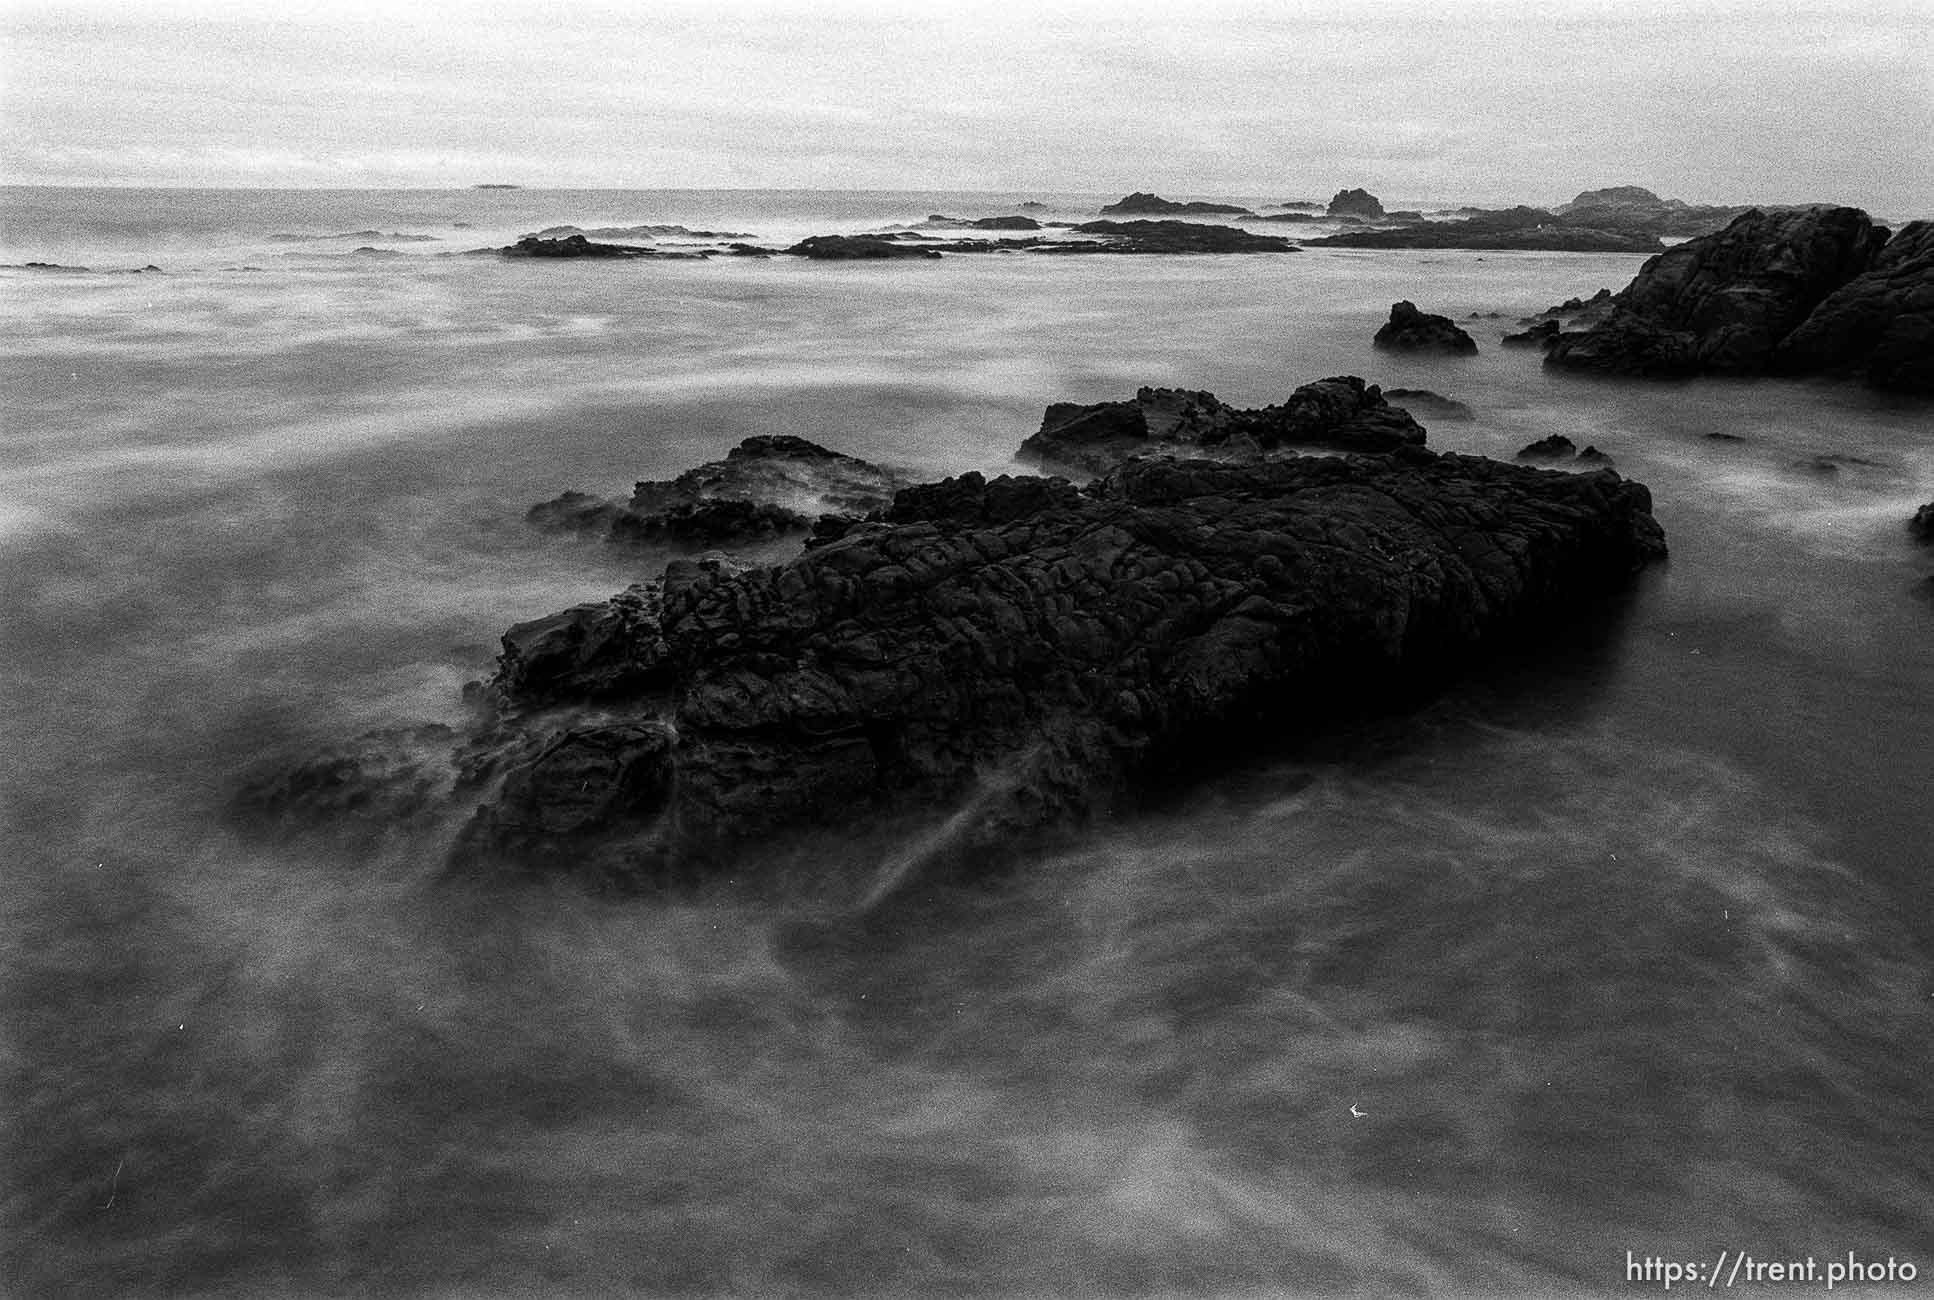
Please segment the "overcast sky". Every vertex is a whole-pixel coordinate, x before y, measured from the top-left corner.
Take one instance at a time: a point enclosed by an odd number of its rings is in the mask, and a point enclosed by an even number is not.
[[[1319,198],[1357,184],[1389,198],[1552,201],[1594,186],[1637,182],[1668,196],[1716,202],[1836,200],[1894,215],[1934,214],[1934,0],[1342,0],[1261,4],[950,0],[856,3],[368,3],[248,3],[217,0],[0,0],[0,179],[10,183],[283,186],[441,186],[500,180],[534,186],[920,188]]]

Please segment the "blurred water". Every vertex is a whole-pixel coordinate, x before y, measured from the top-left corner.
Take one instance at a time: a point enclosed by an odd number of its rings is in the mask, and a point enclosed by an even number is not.
[[[1626,1256],[1895,1254],[1934,1268],[1929,868],[1930,607],[1903,520],[1934,492],[1928,411],[1829,387],[1734,383],[1632,388],[1551,377],[1474,323],[1484,352],[1467,362],[1388,359],[1367,346],[1391,301],[1512,317],[1629,278],[1637,259],[1572,255],[1308,252],[1265,258],[952,258],[908,267],[736,262],[529,266],[413,253],[406,262],[278,259],[270,232],[655,221],[799,233],[1009,207],[1007,196],[625,197],[489,191],[415,197],[279,194],[77,204],[71,192],[5,192],[4,259],[179,265],[160,274],[0,272],[11,359],[0,379],[0,797],[5,797],[0,1280],[24,1294],[1411,1294],[1620,1292]],[[522,509],[569,486],[607,493],[715,457],[750,433],[790,432],[922,474],[1003,470],[1046,404],[1174,383],[1256,405],[1338,372],[1456,395],[1478,418],[1432,425],[1434,445],[1501,456],[1550,431],[1600,446],[1653,489],[1674,558],[1606,617],[1484,671],[1417,717],[1288,746],[971,896],[895,875],[926,840],[823,843],[799,870],[885,900],[866,922],[802,937],[799,906],[727,897],[619,904],[537,889],[502,895],[431,886],[443,828],[359,846],[239,842],[215,812],[249,765],[400,719],[451,720],[506,625],[649,577],[661,560],[530,535]]]

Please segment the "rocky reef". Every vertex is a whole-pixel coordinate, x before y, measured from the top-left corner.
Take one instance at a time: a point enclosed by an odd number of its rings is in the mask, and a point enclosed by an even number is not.
[[[1609,315],[1584,331],[1562,333],[1547,351],[1546,365],[1603,374],[1660,377],[1718,374],[1845,375],[1881,387],[1913,392],[1934,392],[1934,225],[1913,222],[1893,237],[1858,209],[1819,207],[1792,211],[1750,211],[1715,234],[1687,242],[1647,261],[1632,282],[1612,299]]]
[[[1106,474],[1084,488],[1061,478],[964,476],[902,488],[860,520],[841,519],[788,561],[750,567],[723,559],[673,561],[660,579],[511,628],[467,733],[396,729],[247,787],[241,811],[276,827],[370,813],[462,824],[449,858],[458,873],[556,871],[623,888],[678,886],[749,870],[790,832],[828,826],[844,836],[882,818],[948,816],[957,865],[984,864],[1015,838],[1117,809],[1244,739],[1279,739],[1331,719],[1410,706],[1501,640],[1528,634],[1616,590],[1665,551],[1645,488],[1606,471],[1568,475],[1422,449],[1422,430],[1358,379],[1307,384],[1280,406],[1237,412],[1206,394],[1144,389],[1132,403],[1050,407],[1042,433],[1087,423],[1139,427],[1092,441],[1115,448]],[[1390,429],[1386,454],[1199,457],[1265,428],[1343,428],[1354,422]],[[1188,447],[1192,459],[1131,454],[1154,445]],[[839,453],[790,449],[815,464]]]
[[[1374,334],[1373,345],[1380,349],[1408,352],[1424,352],[1457,355],[1475,354],[1478,350],[1475,340],[1448,317],[1423,312],[1410,301],[1401,301],[1392,305],[1389,320]]]
[[[1481,212],[1461,220],[1441,221],[1419,220],[1395,229],[1355,230],[1306,241],[1308,245],[1371,249],[1446,249],[1657,253],[1665,247],[1655,232],[1633,228],[1607,228],[1591,224],[1588,213],[1573,218],[1537,208],[1519,207],[1506,210]]]
[[[1237,409],[1202,391],[1142,388],[1132,400],[1085,404],[1057,403],[1047,408],[1041,428],[1022,444],[1017,454],[1021,459],[1088,474],[1106,473],[1131,457],[1152,454],[1203,456],[1224,460],[1257,460],[1275,449],[1296,447],[1378,452],[1423,445],[1427,434],[1406,411],[1389,405],[1378,388],[1350,375],[1300,386],[1284,403],[1253,409]]]
[[[1068,242],[1044,245],[1042,251],[1065,253],[1092,252],[1148,254],[1173,253],[1218,253],[1295,252],[1297,247],[1284,237],[1256,234],[1230,225],[1172,220],[1102,221],[1082,223],[1073,228],[1080,233],[1105,237],[1096,242]]]

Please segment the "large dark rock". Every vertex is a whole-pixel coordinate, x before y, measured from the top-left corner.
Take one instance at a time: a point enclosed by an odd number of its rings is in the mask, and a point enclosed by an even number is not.
[[[410,818],[470,814],[450,854],[457,870],[554,870],[625,886],[700,879],[710,863],[733,872],[785,831],[822,824],[847,835],[874,814],[960,809],[955,851],[976,856],[1013,835],[1106,810],[1246,738],[1279,738],[1336,716],[1406,707],[1502,638],[1534,629],[1610,592],[1665,550],[1645,489],[1608,472],[1562,475],[1403,445],[1395,454],[1219,462],[1146,458],[1125,464],[1085,491],[1061,479],[966,476],[904,489],[864,521],[843,523],[793,560],[764,567],[677,561],[653,584],[511,628],[476,726],[463,738],[444,730],[386,734],[253,788],[248,805],[270,823],[285,813]],[[1233,411],[1207,395],[1146,392],[1121,419],[1147,435],[1331,427],[1359,418],[1416,427],[1359,380],[1327,380],[1264,412]]]
[[[1332,217],[1349,216],[1371,219],[1381,218],[1386,214],[1378,198],[1361,188],[1340,191],[1332,197],[1327,207],[1327,214]]]
[[[1176,202],[1145,192],[1136,192],[1099,209],[1103,215],[1249,215],[1249,210],[1241,206],[1199,201]]]
[[[1448,317],[1421,312],[1411,301],[1400,301],[1392,306],[1389,320],[1376,332],[1372,343],[1380,349],[1411,352],[1430,352],[1456,355],[1475,354],[1478,350],[1475,340]]]
[[[859,515],[882,507],[906,481],[901,475],[791,435],[759,435],[744,440],[722,460],[707,463],[667,481],[640,481],[627,502],[615,502],[573,490],[531,508],[526,518],[540,528],[596,534],[618,542],[665,543],[705,548],[810,531],[816,519],[829,514]]]
[[[1040,251],[1058,253],[1104,252],[1133,254],[1287,252],[1297,251],[1295,246],[1284,237],[1256,234],[1231,225],[1173,220],[1141,220],[1121,222],[1104,220],[1075,225],[1076,232],[1107,237],[1095,242],[1072,241],[1041,245]]]
[[[1132,400],[1087,404],[1057,403],[1047,408],[1041,428],[1020,446],[1020,458],[1095,474],[1105,473],[1132,456],[1166,453],[1234,460],[1259,460],[1278,448],[1311,447],[1364,452],[1381,452],[1425,443],[1426,432],[1403,410],[1389,405],[1378,388],[1352,376],[1330,378],[1300,387],[1284,403],[1256,409],[1230,408],[1211,393],[1187,390],[1142,388]]]
[[[1497,634],[1605,594],[1664,551],[1644,488],[1607,473],[1571,476],[1415,451],[1387,457],[1312,458],[1247,465],[1154,461],[1129,464],[1080,497],[997,482],[975,485],[979,508],[963,515],[958,493],[935,492],[931,513],[908,501],[894,524],[863,529],[785,565],[693,584],[667,602],[663,630],[679,669],[673,850],[682,853],[874,808],[961,798],[999,771],[1003,793],[977,815],[988,837],[1101,809],[1144,780],[1245,733],[1290,731],[1338,711],[1387,708],[1444,679]],[[1018,510],[988,504],[1009,492],[1026,492]]]
[[[1834,292],[1870,268],[1887,237],[1864,213],[1852,208],[1814,208],[1787,212],[1749,211],[1718,233],[1690,241],[1648,260],[1633,281],[1616,297],[1610,317],[1584,332],[1562,334],[1546,354],[1546,365],[1601,373],[1667,377],[1701,373],[1754,374],[1768,370],[1778,345]]]
[[[1776,372],[1794,374],[1832,373],[1856,376],[1879,388],[1934,394],[1934,222],[1921,221],[1908,224],[1877,252],[1869,268],[1829,294],[1774,348],[1770,366]]]
[[[1934,543],[1934,501],[1920,507],[1909,522],[1910,531],[1917,541],[1924,543]]]

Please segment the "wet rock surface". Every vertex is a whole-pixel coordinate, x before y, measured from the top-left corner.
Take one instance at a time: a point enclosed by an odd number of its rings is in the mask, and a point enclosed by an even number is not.
[[[791,435],[763,435],[745,439],[723,459],[700,466],[668,481],[639,481],[628,501],[613,501],[573,490],[532,507],[526,518],[538,528],[603,536],[612,541],[712,547],[809,531],[819,517],[836,514],[857,515],[882,507],[907,480],[897,473]]]
[[[1202,391],[1142,388],[1132,400],[1087,404],[1059,403],[1048,407],[1040,429],[1021,445],[1019,458],[1092,474],[1105,473],[1133,455],[1184,454],[1235,460],[1256,460],[1279,448],[1305,447],[1372,452],[1424,444],[1426,431],[1403,409],[1389,405],[1379,389],[1354,376],[1340,376],[1299,387],[1284,403],[1256,409],[1237,409]]]

